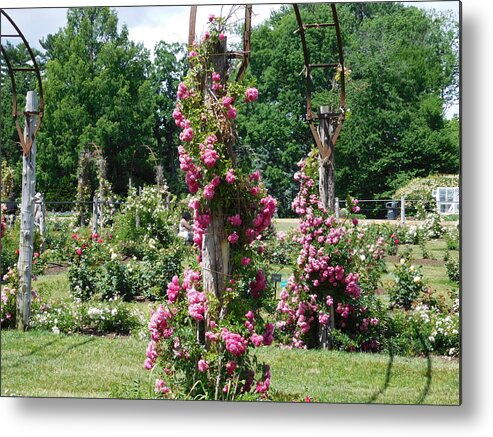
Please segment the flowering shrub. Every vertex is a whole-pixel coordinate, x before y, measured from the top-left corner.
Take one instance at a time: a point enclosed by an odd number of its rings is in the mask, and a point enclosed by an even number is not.
[[[9,268],[7,272],[2,277],[0,311],[0,320],[2,328],[9,326],[15,326],[16,304],[16,296],[18,289],[18,275],[17,268]]]
[[[270,372],[268,367],[257,362],[250,352],[253,348],[271,345],[273,341],[273,325],[263,319],[261,310],[269,304],[273,290],[261,260],[263,249],[261,241],[263,234],[269,227],[276,208],[276,201],[267,194],[258,171],[250,173],[237,165],[234,150],[234,121],[240,108],[255,101],[258,96],[257,90],[237,84],[228,84],[224,72],[216,71],[217,57],[210,55],[224,49],[224,19],[210,16],[209,29],[200,43],[195,44],[189,55],[190,70],[178,89],[178,102],[172,115],[177,125],[181,127],[179,153],[180,167],[185,173],[185,181],[193,197],[189,205],[193,212],[193,240],[199,251],[198,265],[187,268],[181,276],[176,275],[167,285],[167,301],[159,305],[153,313],[149,322],[150,338],[144,367],[154,371],[157,377],[154,389],[160,396],[171,398],[215,399],[266,398],[270,385]],[[204,259],[209,259],[204,243],[213,227],[225,233],[221,243],[223,256],[228,260],[227,273],[205,271]],[[205,281],[204,275],[213,276],[214,283],[223,285],[211,285]]]
[[[95,234],[73,233],[72,261],[68,271],[69,282],[72,296],[77,299],[86,300],[96,297],[106,300],[119,297],[125,300],[131,300],[136,296],[143,296],[153,299],[164,295],[165,291],[163,285],[168,281],[180,270],[184,255],[183,245],[178,241],[166,248],[160,247],[156,241],[151,239],[148,243],[143,259],[139,260],[135,257],[125,264],[122,258],[107,241],[111,238]]]
[[[70,290],[73,297],[78,299],[87,300],[91,298],[97,291],[97,281],[103,265],[111,260],[111,256],[107,239],[110,237],[104,237],[98,234],[91,234],[87,232],[78,232],[77,228],[72,235],[72,246],[70,262],[71,262],[68,272],[68,277],[70,285]]]
[[[135,188],[131,188],[123,208],[114,218],[113,232],[115,249],[121,254],[129,256],[135,256],[141,260],[149,252],[178,245],[180,241],[177,236],[179,219],[174,209],[167,205],[166,194],[156,186],[145,186],[139,196]]]
[[[394,272],[395,280],[393,285],[389,291],[389,297],[391,306],[396,307],[401,307],[405,309],[410,309],[412,305],[421,294],[427,290],[427,286],[423,280],[423,276],[419,266],[412,265],[410,261],[404,258],[401,258],[400,263],[396,267]]]
[[[447,273],[448,276],[450,280],[455,282],[459,285],[460,279],[460,269],[459,260],[455,258],[451,257],[450,257],[446,263],[445,265]]]
[[[2,277],[0,309],[0,324],[2,328],[15,326],[16,310],[16,297],[19,287],[19,276],[17,267],[10,267],[7,272]],[[36,311],[39,305],[39,297],[37,292],[32,288],[31,295],[31,311]]]
[[[444,228],[442,224],[441,217],[435,210],[426,214],[424,222],[420,226],[423,230],[427,239],[436,239],[442,237],[444,233]]]
[[[34,329],[40,329],[49,330],[56,334],[61,333],[71,334],[76,332],[96,334],[116,333],[121,334],[130,334],[137,329],[142,327],[143,323],[141,315],[136,311],[131,309],[120,299],[115,299],[107,302],[91,301],[85,302],[75,301],[70,303],[64,302],[56,302],[48,304],[41,304],[39,310],[32,314],[31,325]]]
[[[264,254],[270,263],[282,265],[291,265],[295,264],[297,256],[300,250],[300,244],[293,238],[295,233],[291,232],[286,233],[282,232],[278,232],[270,238],[265,240],[264,249]]]
[[[459,320],[459,301],[457,298],[452,307],[448,309],[421,301],[416,304],[411,310],[393,310],[388,329],[388,338],[394,354],[407,355],[420,355],[432,353],[457,357],[460,351]]]
[[[319,200],[315,180],[309,175],[314,172],[313,159],[300,163],[301,171],[295,174],[295,178],[300,184],[300,191],[293,203],[293,208],[300,218],[298,242],[301,246],[294,274],[289,278],[287,287],[282,290],[278,311],[280,315],[277,325],[288,337],[292,346],[297,347],[316,345],[319,340],[314,338],[330,328],[331,341],[342,348],[350,350],[375,350],[379,348],[378,336],[380,319],[376,316],[378,304],[373,294],[379,277],[384,270],[385,241],[382,236],[372,243],[365,238],[364,230],[358,228],[358,219],[351,217],[351,213],[359,213],[358,200],[348,198],[347,205],[351,205],[347,218],[341,222],[327,212]]]
[[[460,242],[460,238],[459,231],[458,229],[454,227],[455,228],[449,228],[445,231],[443,236],[446,242],[448,251],[449,250],[459,250]]]

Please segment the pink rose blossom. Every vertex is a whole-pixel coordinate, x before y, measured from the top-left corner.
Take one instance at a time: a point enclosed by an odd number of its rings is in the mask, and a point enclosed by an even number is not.
[[[245,101],[248,102],[253,102],[257,100],[258,96],[258,90],[255,88],[248,88],[245,93]]]
[[[233,361],[229,361],[226,365],[226,369],[228,374],[231,375],[233,374],[237,366],[237,364]]]
[[[236,109],[232,106],[228,109],[227,113],[227,117],[230,119],[235,119],[237,117],[237,113]]]
[[[237,243],[239,239],[239,235],[235,232],[234,232],[228,236],[228,240],[230,243],[231,244],[235,244]]]
[[[229,217],[228,216],[228,221],[230,222],[232,226],[241,226],[242,222],[242,220],[240,214],[236,214],[236,215]]]
[[[251,258],[245,257],[243,257],[241,261],[241,264],[244,266],[248,266],[251,262],[252,261]]]
[[[204,360],[202,359],[198,361],[198,368],[199,372],[206,372],[209,368],[209,364]]]
[[[226,174],[225,179],[228,184],[231,184],[235,182],[236,178],[235,174],[234,176],[234,171],[233,169],[229,169]]]

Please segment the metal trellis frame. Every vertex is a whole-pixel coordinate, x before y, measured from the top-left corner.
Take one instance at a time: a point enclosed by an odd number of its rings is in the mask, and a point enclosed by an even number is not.
[[[309,125],[315,143],[319,151],[321,158],[328,159],[337,140],[341,131],[345,117],[346,101],[346,91],[344,61],[341,32],[335,3],[330,3],[330,14],[333,22],[328,23],[312,23],[304,24],[298,4],[293,4],[294,11],[296,16],[298,27],[294,32],[300,35],[303,53],[304,65],[304,71],[306,82],[306,119]],[[335,112],[331,112],[320,114],[312,111],[312,90],[313,86],[311,72],[317,68],[334,68],[340,70],[340,85],[339,110]],[[318,29],[321,28],[334,28],[336,33],[338,52],[338,62],[318,63],[315,64],[310,62],[310,51],[307,44],[306,35],[306,31],[310,29]],[[328,148],[323,142],[314,121],[325,118],[334,129],[332,134],[326,136],[330,143]]]
[[[40,127],[44,112],[44,100],[42,83],[40,71],[35,55],[27,40],[13,19],[8,15],[4,9],[0,9],[0,20],[5,18],[12,27],[14,33],[10,34],[4,34],[0,32],[0,46],[2,55],[10,77],[12,88],[12,115],[15,123],[23,153],[26,157],[31,149],[33,142]],[[39,95],[38,100],[38,111],[20,111],[18,108],[16,72],[30,73],[34,74],[37,82]],[[32,66],[18,66],[13,64],[5,47],[2,40],[4,38],[19,38],[26,48],[29,55]],[[30,136],[25,139],[21,124],[20,117],[24,117],[29,118],[34,116],[37,117],[36,127]]]

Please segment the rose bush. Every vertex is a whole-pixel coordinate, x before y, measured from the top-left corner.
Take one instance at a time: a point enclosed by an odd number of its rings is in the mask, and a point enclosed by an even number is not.
[[[257,100],[258,92],[255,88],[228,82],[223,72],[216,71],[216,61],[225,41],[225,20],[211,15],[208,30],[200,43],[195,43],[189,54],[189,72],[179,85],[177,105],[172,115],[177,125],[181,127],[179,153],[180,167],[185,173],[185,181],[193,197],[189,205],[193,212],[194,242],[198,250],[197,263],[186,268],[182,275],[173,277],[167,288],[167,300],[156,308],[149,323],[150,339],[144,366],[156,374],[155,392],[167,398],[220,399],[266,398],[270,385],[270,372],[268,366],[258,363],[250,352],[253,348],[271,345],[273,341],[273,325],[264,318],[271,303],[273,288],[267,280],[268,276],[262,261],[262,235],[269,227],[276,208],[276,201],[267,193],[258,171],[251,172],[237,164],[233,148],[235,137],[234,121],[241,108]],[[220,243],[228,264],[227,273],[207,271],[204,262],[204,241],[213,227],[224,230],[224,238]],[[214,281],[225,285],[207,289],[204,274],[215,277]]]
[[[293,202],[293,208],[300,218],[299,228],[300,236],[294,238],[301,246],[294,274],[289,278],[287,287],[281,291],[281,300],[278,306],[279,318],[277,326],[284,335],[284,341],[295,347],[317,346],[325,341],[347,350],[378,350],[380,345],[379,339],[380,311],[379,304],[374,295],[379,279],[385,268],[383,259],[386,247],[385,237],[380,236],[375,240],[366,237],[364,229],[358,227],[358,219],[351,217],[351,213],[359,213],[358,201],[354,199],[347,200],[350,209],[346,218],[340,222],[324,208],[318,197],[318,188],[312,176],[316,173],[316,160],[311,158],[299,164],[302,169],[294,175],[300,186],[300,192]],[[330,330],[330,339],[321,340],[324,332],[326,336]]]

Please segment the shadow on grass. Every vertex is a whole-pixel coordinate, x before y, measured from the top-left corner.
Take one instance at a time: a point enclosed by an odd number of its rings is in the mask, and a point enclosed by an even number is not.
[[[23,358],[37,354],[40,351],[45,349],[54,344],[59,342],[59,339],[55,339],[41,345],[33,348],[29,353],[27,353],[20,355],[20,358]]]
[[[42,344],[31,349],[30,351],[20,355],[10,366],[3,363],[2,362],[2,366],[10,367],[14,367],[18,365],[24,360],[22,359],[39,354],[42,351],[47,351],[51,346],[56,345],[62,341],[61,337],[46,342]],[[92,336],[79,342],[71,345],[64,349],[68,351],[85,345],[95,340]],[[59,346],[55,349],[50,351],[53,355],[60,355],[61,351]]]
[[[426,379],[426,383],[418,399],[415,403],[416,405],[423,404],[430,390],[432,379],[433,372],[432,369],[432,360],[429,351],[423,338],[421,333],[416,329],[415,330],[416,334],[423,347],[423,350],[426,350],[427,366]],[[378,389],[372,396],[367,403],[372,403],[376,401],[379,396],[384,394],[388,387],[390,383],[391,377],[394,358],[394,354],[391,346],[389,349],[389,361],[387,366],[386,377],[382,388]]]
[[[422,345],[424,350],[426,350],[427,365],[426,382],[425,386],[421,394],[416,403],[418,404],[422,404],[427,396],[429,392],[431,386],[432,376],[432,362],[430,354],[422,335],[421,335],[416,328],[415,331]]]
[[[389,350],[389,361],[387,367],[386,373],[386,377],[382,388],[379,388],[372,396],[368,401],[368,403],[372,403],[376,401],[376,400],[379,396],[384,394],[388,387],[390,382],[392,369],[394,360],[394,355],[392,347],[390,347]]]

